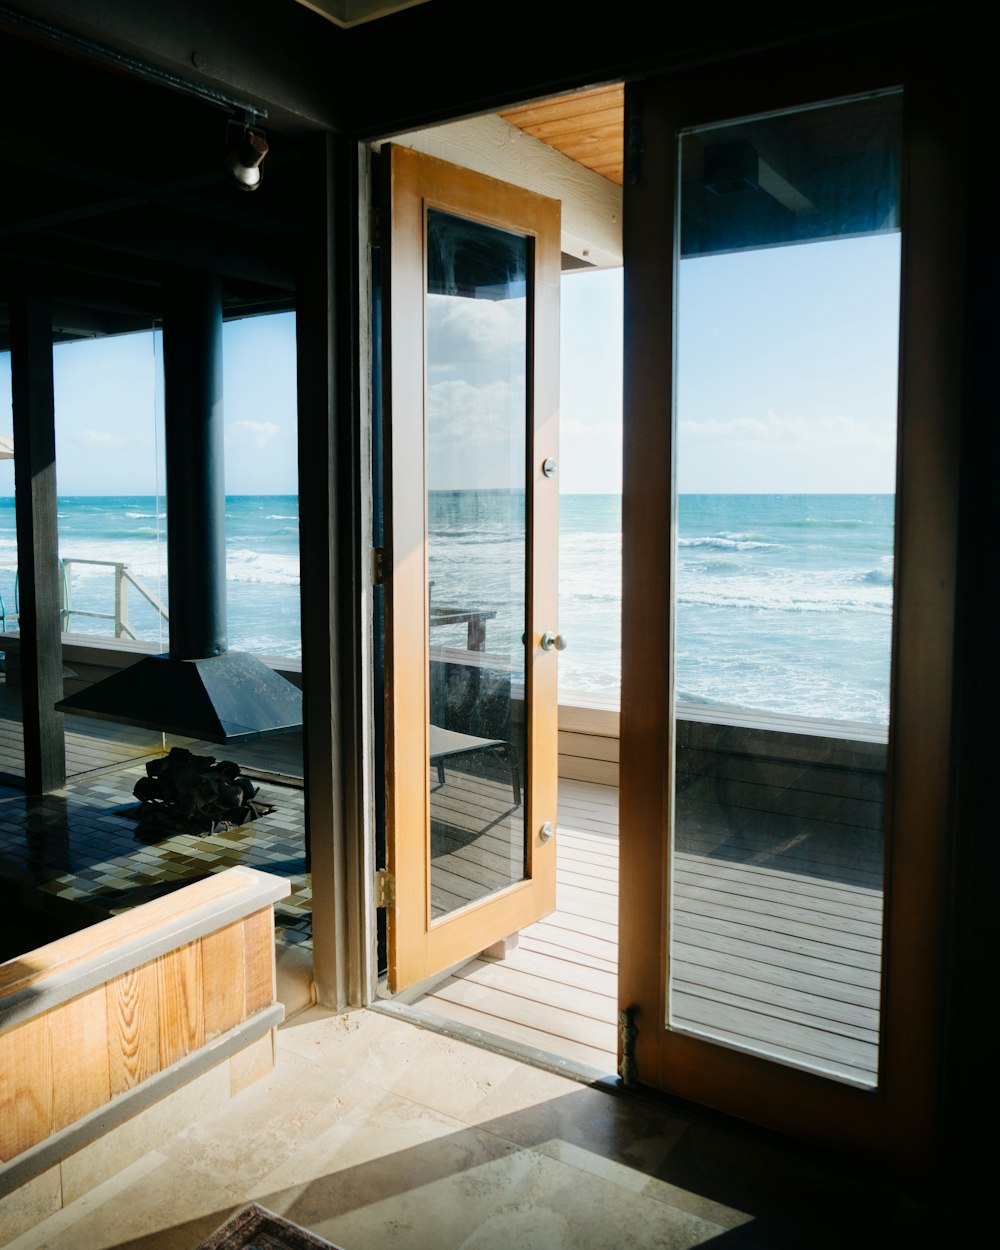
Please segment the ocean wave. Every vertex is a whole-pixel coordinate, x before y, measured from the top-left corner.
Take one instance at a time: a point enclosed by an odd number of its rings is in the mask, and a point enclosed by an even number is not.
[[[703,536],[695,538],[680,538],[677,545],[681,548],[707,548],[723,550],[783,550],[787,549],[784,545],[767,541],[729,537],[722,534],[708,536]]]
[[[678,607],[719,608],[794,614],[807,613],[892,615],[891,596],[853,595],[831,588],[825,592],[810,594],[783,588],[732,589],[728,591],[715,585],[709,588],[691,587],[678,590],[676,600]]]
[[[872,569],[863,574],[859,575],[857,580],[864,584],[876,586],[892,586],[894,576],[893,569]]]
[[[126,511],[124,515],[128,518],[133,519],[166,519],[168,513],[164,512],[158,513],[153,513]]]
[[[289,520],[298,521],[299,519],[297,515],[289,514],[268,514],[265,519],[270,520]]]
[[[806,518],[782,520],[774,520],[776,525],[789,528],[826,527],[868,528],[878,523],[873,521],[860,518],[820,518]]]
[[[109,526],[102,529],[89,540],[86,556],[97,559],[118,559],[117,554],[107,554],[104,544],[114,540],[133,540],[139,538],[147,541],[150,536],[155,537],[159,534],[166,540],[166,531],[155,527],[120,527]],[[71,541],[77,544],[82,542],[82,538],[75,538]],[[120,541],[115,543],[115,548],[122,546]],[[86,558],[81,550],[80,557]]]
[[[241,549],[227,553],[226,567],[227,581],[262,584],[298,586],[300,580],[298,559],[280,555],[266,554],[250,549]]]

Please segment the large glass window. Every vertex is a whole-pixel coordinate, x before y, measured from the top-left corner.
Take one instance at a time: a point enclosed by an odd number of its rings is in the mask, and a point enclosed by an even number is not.
[[[877,1081],[883,889],[883,797],[892,636],[896,393],[898,367],[900,98],[885,96],[688,132],[680,141],[681,223],[677,311],[675,669],[676,763],[671,888],[670,1026],[866,1086]]]

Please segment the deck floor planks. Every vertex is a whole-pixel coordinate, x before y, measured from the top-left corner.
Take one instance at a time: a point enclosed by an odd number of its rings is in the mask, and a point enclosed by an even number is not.
[[[521,931],[519,945],[502,960],[477,959],[419,1001],[422,1008],[527,1046],[546,1050],[609,1073],[616,1067],[617,962],[617,803],[608,801],[605,788],[560,781],[560,817],[557,838],[557,911]],[[563,790],[568,785],[576,798],[568,824],[564,826]]]
[[[876,1070],[882,914],[880,839],[870,831],[822,821],[809,825],[781,814],[770,822],[756,810],[720,809],[704,801],[681,802],[674,877],[673,1020],[681,1027],[862,1083],[870,1083]],[[504,961],[476,960],[459,989],[453,976],[438,999],[435,991],[421,1001],[427,1010],[460,1013],[465,1022],[536,1047],[545,1036],[562,1040],[550,1047],[559,1054],[592,1042],[569,1027],[566,1017],[602,1009],[601,1023],[609,1039],[603,1066],[613,1065],[617,955],[617,792],[609,787],[560,779],[556,912],[523,930],[519,946]],[[549,1023],[542,1014],[556,1001],[561,1005]],[[557,995],[539,992],[548,983],[560,987]]]
[[[523,1024],[515,1026],[501,1014],[494,1014],[480,1006],[473,1010],[458,1001],[451,1001],[443,996],[432,1001],[421,999],[421,1005],[434,1014],[479,1031],[562,1057],[606,1073],[613,1071],[614,1056],[611,1052],[582,1044]],[[503,1012],[506,1006],[498,994],[492,1002],[496,1011]]]

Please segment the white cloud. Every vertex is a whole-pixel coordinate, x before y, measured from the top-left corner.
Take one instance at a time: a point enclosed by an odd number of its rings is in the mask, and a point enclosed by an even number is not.
[[[524,361],[526,329],[526,302],[523,298],[495,301],[430,295],[427,300],[428,361],[430,369],[462,367],[471,363],[476,370],[513,360]]]
[[[117,448],[125,446],[127,441],[124,437],[105,431],[93,429],[86,429],[80,432],[79,439],[86,446],[103,449]]]
[[[767,493],[892,492],[895,475],[895,433],[893,421],[864,421],[848,416],[781,416],[770,410],[765,417],[739,417],[679,422],[678,484],[681,492],[762,492]]]
[[[275,439],[280,434],[280,427],[272,422],[262,422],[250,420],[242,420],[229,423],[226,427],[226,439],[232,437],[248,442],[252,447],[260,449],[264,447]]]
[[[461,380],[450,380],[435,383],[428,387],[427,398],[429,433],[432,440],[463,440],[479,443],[504,441],[513,437],[523,442],[524,412],[523,387],[513,388],[508,381],[497,381],[478,387]]]
[[[804,444],[820,447],[883,449],[894,444],[895,434],[892,423],[877,424],[859,421],[851,417],[841,416],[822,418],[793,416],[784,418],[769,410],[765,418],[739,417],[726,420],[710,419],[702,421],[682,420],[677,424],[680,440],[694,443],[769,444],[785,447]]]

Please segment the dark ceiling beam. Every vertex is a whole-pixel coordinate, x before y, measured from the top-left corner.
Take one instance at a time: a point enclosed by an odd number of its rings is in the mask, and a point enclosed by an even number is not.
[[[147,331],[153,327],[153,319],[116,313],[107,313],[96,309],[57,304],[51,304],[53,342],[102,337]],[[9,318],[0,306],[0,343],[9,342]]]
[[[0,158],[7,167],[17,166],[52,177],[114,193],[114,198],[82,204],[56,212],[0,225],[0,238],[100,216],[149,203],[171,208],[199,217],[223,222],[277,238],[292,239],[295,232],[292,226],[268,214],[266,205],[244,203],[248,198],[229,185],[221,167],[223,154],[220,144],[219,167],[164,184],[150,184],[114,173],[82,160],[69,161],[56,155],[40,143],[11,142],[9,135],[0,142]],[[267,173],[272,176],[293,158],[291,153],[284,153],[269,161]],[[217,187],[226,197],[214,202],[210,198],[188,195],[189,191]]]
[[[266,249],[233,237],[224,230],[208,230],[203,222],[169,223],[161,234],[142,221],[130,222],[102,219],[98,228],[76,234],[70,230],[51,232],[50,237],[71,243],[76,242],[105,249],[110,253],[156,261],[162,264],[207,270],[223,277],[290,291],[295,288],[294,261],[281,249]]]
[[[661,21],[655,6],[628,4],[619,12],[586,0],[550,0],[531,9],[530,19],[517,24],[498,11],[492,18],[492,35],[468,42],[465,55],[448,57],[444,72],[428,71],[428,58],[419,50],[446,48],[454,44],[455,31],[469,28],[469,0],[435,0],[344,32],[349,56],[339,88],[350,130],[364,137],[381,137],[456,117],[491,112],[529,100],[649,74],[666,72],[838,32],[856,30],[926,10],[948,11],[961,5],[940,0],[805,0],[801,2],[718,0],[709,5],[670,5],[666,21]]]
[[[160,272],[153,278],[137,270],[134,275],[117,274],[96,264],[89,267],[63,267],[58,257],[48,253],[43,242],[37,249],[28,248],[15,250],[0,246],[0,290],[26,290],[32,288],[48,291],[53,299],[68,304],[86,306],[112,314],[153,317],[158,315]]]
[[[53,24],[162,67],[183,78],[202,82],[267,106],[270,124],[292,133],[322,128],[342,129],[335,85],[341,73],[347,34],[302,5],[247,0],[72,0],[16,0],[16,7]]]

